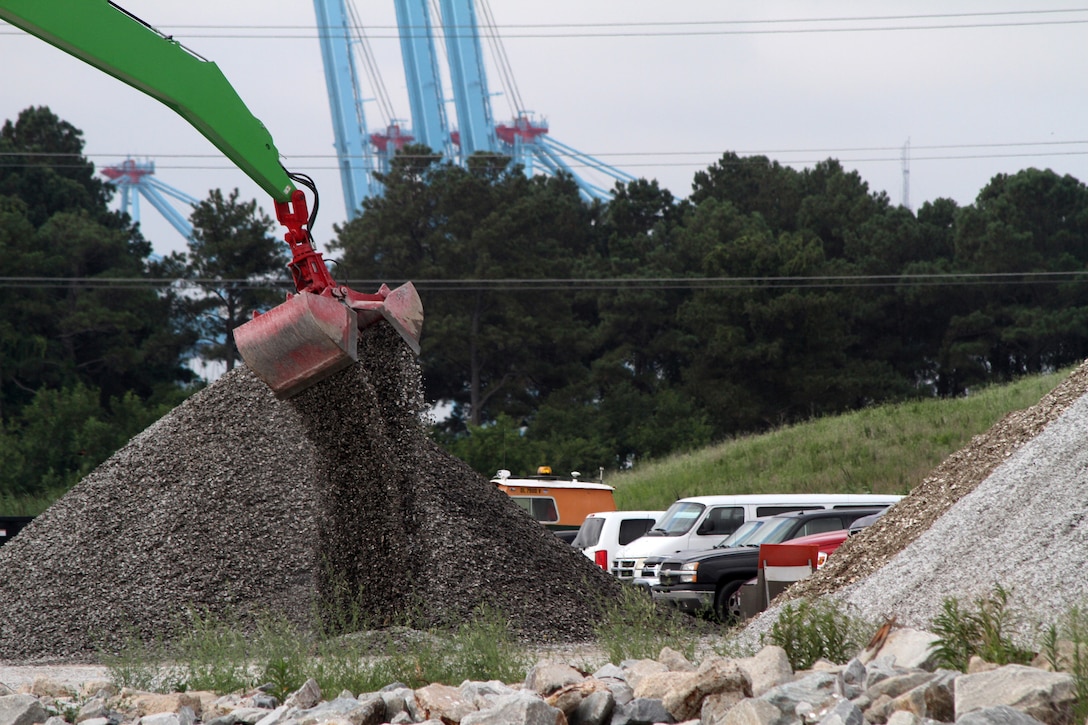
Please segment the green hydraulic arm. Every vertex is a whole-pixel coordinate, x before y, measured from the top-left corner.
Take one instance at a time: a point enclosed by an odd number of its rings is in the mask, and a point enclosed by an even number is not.
[[[279,160],[279,153],[268,130],[249,110],[214,62],[205,60],[108,0],[0,0],[0,18],[78,58],[157,99],[181,115],[262,188],[278,202],[289,202],[295,187]]]
[[[309,177],[284,170],[269,131],[249,110],[215,64],[200,57],[108,0],[0,0],[0,18],[161,101],[187,120],[274,199],[277,219],[288,228],[284,238],[292,250],[290,268],[297,292],[281,304],[232,330],[233,339],[244,362],[281,397],[290,397],[357,360],[357,331],[385,319],[418,355],[423,312],[417,292],[410,281],[391,291],[385,284],[375,294],[363,294],[334,282],[310,235],[313,219],[308,213],[305,194],[292,183],[296,180],[314,191],[316,213],[316,189]]]

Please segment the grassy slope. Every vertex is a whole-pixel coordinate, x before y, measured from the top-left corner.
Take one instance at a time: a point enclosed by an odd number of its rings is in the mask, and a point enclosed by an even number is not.
[[[1028,377],[1011,384],[983,389],[967,397],[948,400],[932,399],[875,407],[844,415],[825,418],[727,442],[689,453],[647,463],[630,471],[615,474],[606,482],[616,487],[616,499],[619,509],[664,509],[678,498],[697,495],[760,493],[906,493],[947,456],[964,446],[972,436],[985,432],[1008,412],[1031,407],[1066,378],[1071,369],[1052,374]]]

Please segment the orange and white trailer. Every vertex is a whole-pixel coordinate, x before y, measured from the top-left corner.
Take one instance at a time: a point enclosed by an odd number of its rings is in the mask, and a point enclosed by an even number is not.
[[[576,531],[590,513],[616,510],[614,498],[614,488],[599,481],[582,480],[580,472],[572,472],[569,479],[553,476],[549,467],[539,467],[537,475],[515,479],[508,470],[500,470],[491,481],[508,495],[533,518],[554,531]]]

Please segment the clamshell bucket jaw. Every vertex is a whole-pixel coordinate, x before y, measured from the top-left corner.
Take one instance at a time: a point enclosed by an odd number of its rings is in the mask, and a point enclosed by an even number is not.
[[[253,318],[233,331],[235,344],[246,365],[282,399],[291,397],[357,361],[358,331],[383,320],[392,325],[417,355],[423,319],[422,303],[414,286],[409,282],[392,290],[383,284],[376,294],[365,294],[335,284],[320,254],[316,251],[304,226],[307,221],[305,199],[301,191],[296,191],[290,203],[276,203],[277,217],[290,229],[285,237],[292,249],[293,257],[290,267],[298,293],[288,296],[287,301]]]
[[[363,295],[345,287],[339,288],[344,291],[347,304],[356,312],[359,329],[364,329],[370,325],[383,320],[393,326],[416,354],[420,353],[420,341],[423,319],[422,303],[414,286],[410,281],[392,290],[384,283],[376,295]]]
[[[292,296],[285,302],[234,329],[234,339],[239,352],[249,368],[270,387],[279,399],[289,398],[357,361],[358,326],[355,312],[333,297],[303,292]]]

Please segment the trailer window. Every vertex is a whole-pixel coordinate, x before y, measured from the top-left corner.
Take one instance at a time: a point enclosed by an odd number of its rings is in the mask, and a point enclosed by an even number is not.
[[[547,497],[510,496],[514,501],[529,513],[532,518],[541,523],[556,523],[559,519],[555,499]]]

